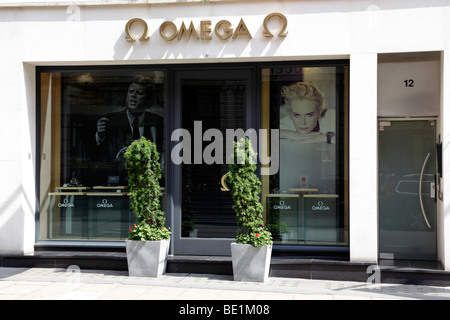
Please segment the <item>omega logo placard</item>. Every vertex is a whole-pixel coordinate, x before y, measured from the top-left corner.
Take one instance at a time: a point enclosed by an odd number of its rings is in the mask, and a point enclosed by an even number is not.
[[[222,40],[234,39],[241,37],[251,39],[253,38],[243,18],[241,18],[238,24],[234,26],[229,20],[221,20],[214,25],[210,20],[201,20],[197,29],[192,21],[188,25],[183,21],[179,28],[174,22],[168,21],[162,23],[159,28],[159,33],[162,38],[167,41],[180,40],[184,38],[188,40],[192,39],[201,40],[212,40],[214,36]],[[265,38],[271,39],[276,36],[283,38],[287,36],[288,32],[286,31],[288,22],[286,16],[280,13],[270,13],[262,22],[262,32]],[[149,30],[147,22],[140,18],[133,18],[127,22],[125,28],[126,40],[131,42],[138,41],[147,41],[151,38],[148,35]],[[282,27],[277,27],[274,35],[274,31],[269,27],[272,20],[278,20]],[[141,30],[139,35],[133,34],[132,28],[138,26]]]
[[[314,205],[310,208],[314,211],[330,211],[330,207],[322,201],[318,201],[317,204],[318,205]]]
[[[61,208],[71,208],[75,207],[74,203],[70,202],[69,201],[67,198],[63,200],[63,203],[58,203],[58,207]]]
[[[107,199],[102,199],[101,204],[99,201],[97,204],[97,208],[114,208],[114,205],[110,203],[109,203]]]
[[[274,209],[279,210],[291,210],[291,206],[290,205],[285,203],[286,202],[281,200],[277,206],[276,203],[273,207]]]

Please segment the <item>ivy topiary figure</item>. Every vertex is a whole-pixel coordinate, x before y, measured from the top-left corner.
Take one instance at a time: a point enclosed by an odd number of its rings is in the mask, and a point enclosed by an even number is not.
[[[130,205],[136,217],[136,224],[130,228],[129,240],[136,240],[140,241],[169,239],[170,235],[170,231],[165,226],[165,217],[164,212],[160,210],[160,201],[161,193],[159,181],[161,177],[161,170],[159,162],[159,154],[154,143],[144,137],[133,142],[127,149],[125,153],[125,166],[128,172],[129,178],[128,184],[129,188]]]
[[[271,233],[264,227],[263,216],[263,207],[261,203],[259,195],[261,192],[261,182],[255,173],[256,169],[256,160],[257,154],[253,149],[248,138],[243,138],[234,143],[234,159],[233,163],[229,164],[229,172],[228,177],[231,187],[231,195],[234,203],[233,208],[236,213],[238,228],[236,239],[236,243],[249,244],[258,247],[265,245],[271,245],[272,241]]]

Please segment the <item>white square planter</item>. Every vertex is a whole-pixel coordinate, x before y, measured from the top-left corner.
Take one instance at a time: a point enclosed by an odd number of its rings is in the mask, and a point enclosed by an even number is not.
[[[170,239],[155,241],[140,241],[126,240],[126,248],[129,276],[144,277],[159,277],[166,271],[167,259],[169,249]]]
[[[268,245],[260,247],[254,247],[248,244],[243,244],[231,243],[231,250],[233,270],[233,276],[235,281],[265,282],[269,275],[271,257],[272,249],[272,245]]]

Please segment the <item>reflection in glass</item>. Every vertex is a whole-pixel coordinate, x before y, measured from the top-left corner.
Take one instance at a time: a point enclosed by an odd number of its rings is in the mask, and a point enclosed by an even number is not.
[[[305,240],[307,244],[315,244],[320,243],[333,244],[337,244],[338,240],[338,232],[339,232],[337,203],[338,199],[338,195],[327,194],[319,195],[309,194],[304,196],[304,205],[305,219],[304,223],[305,233]]]
[[[420,120],[409,120],[405,121],[380,121],[379,132],[379,239],[380,252],[383,256],[398,259],[437,260],[437,209],[434,186],[436,170],[436,153],[435,148],[436,130],[434,121]],[[420,205],[420,198],[422,199],[423,211]]]
[[[280,243],[284,244],[289,243],[294,244],[303,243],[304,239],[303,216],[303,210],[299,210],[298,206],[299,204],[299,197],[295,195],[287,196],[273,194],[267,196],[267,212],[268,212],[266,225],[268,229],[272,234],[273,239],[275,243]]]
[[[223,158],[223,164],[208,165],[203,160],[201,164],[195,164],[193,157],[191,164],[183,164],[182,171],[182,236],[194,238],[234,238],[236,234],[236,222],[235,213],[232,208],[233,204],[229,192],[222,192],[220,188],[220,180],[228,171],[228,166]],[[246,100],[247,94],[246,79],[236,80],[213,80],[183,79],[182,84],[182,127],[190,132],[191,136],[194,137],[194,125],[201,125],[201,133],[205,132],[209,129],[215,129],[220,130],[222,137],[226,137],[226,129],[246,128]],[[202,151],[209,145],[212,141],[202,141]],[[224,148],[222,155],[226,154]],[[221,147],[225,148],[225,142]]]

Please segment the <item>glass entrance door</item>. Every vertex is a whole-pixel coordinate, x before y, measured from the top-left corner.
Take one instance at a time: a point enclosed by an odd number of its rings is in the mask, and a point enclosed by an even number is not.
[[[379,200],[380,258],[420,260],[436,260],[437,256],[436,217],[436,203],[434,186],[436,170],[436,149],[435,145],[436,137],[435,120],[421,120],[399,121],[379,120]]]
[[[251,128],[252,84],[251,70],[237,70],[179,71],[175,72],[175,109],[181,115],[179,122],[180,134],[183,138],[179,145],[175,146],[176,156],[180,157],[182,163],[175,168],[178,186],[176,201],[174,219],[175,233],[174,254],[203,254],[230,255],[230,244],[236,236],[236,220],[230,193],[221,190],[221,180],[228,171],[226,147],[227,143],[227,131]]]

